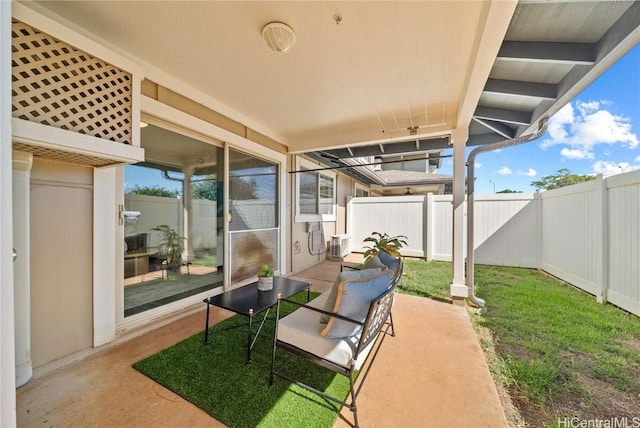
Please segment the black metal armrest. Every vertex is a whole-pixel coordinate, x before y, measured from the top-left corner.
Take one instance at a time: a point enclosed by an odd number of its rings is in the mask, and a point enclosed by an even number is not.
[[[355,270],[361,270],[363,269],[363,265],[362,263],[352,264],[354,263],[349,264],[341,263],[340,268],[341,273],[346,267],[346,269]]]
[[[284,298],[280,298],[278,302],[278,309],[279,309],[280,302],[285,302],[290,303],[300,308],[305,308],[318,313],[327,315],[349,322],[362,326],[364,326],[365,322],[346,317],[337,313],[314,307],[307,304],[302,303],[288,299]],[[281,312],[277,311],[278,315]]]

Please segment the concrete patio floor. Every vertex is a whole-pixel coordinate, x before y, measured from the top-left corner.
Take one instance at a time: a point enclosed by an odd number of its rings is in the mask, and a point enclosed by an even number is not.
[[[358,399],[360,426],[365,427],[508,427],[505,415],[478,341],[465,308],[424,298],[398,294],[393,314],[397,337],[387,339]],[[19,427],[207,427],[224,426],[206,413],[132,368],[133,363],[202,330],[205,306],[179,319],[131,339],[97,351],[79,361],[39,375],[17,390],[17,419]],[[340,269],[340,263],[328,261],[292,276],[310,281],[315,292],[329,288]],[[351,412],[344,408],[334,427],[349,427],[352,420]],[[223,310],[212,310],[211,325],[232,314]]]

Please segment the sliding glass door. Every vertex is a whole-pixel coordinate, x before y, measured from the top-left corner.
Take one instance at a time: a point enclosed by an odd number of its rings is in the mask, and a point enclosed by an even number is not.
[[[225,282],[232,288],[254,281],[261,266],[267,264],[275,270],[280,268],[279,164],[229,147],[226,162],[224,145],[208,143],[151,125],[141,130],[141,143],[145,151],[145,162],[125,166],[124,209],[122,216],[124,227],[124,318],[129,317],[222,286]],[[226,176],[228,181],[228,202],[224,201]]]
[[[224,261],[224,205],[223,200],[224,148],[187,137],[155,126],[151,125],[142,129],[142,145],[145,149],[145,162],[125,167],[124,224],[124,318],[221,286],[223,282],[222,270]]]
[[[268,161],[230,148],[229,155],[229,265],[231,287],[243,285],[254,280],[261,265],[266,264],[276,270],[280,267],[280,243],[278,165]]]

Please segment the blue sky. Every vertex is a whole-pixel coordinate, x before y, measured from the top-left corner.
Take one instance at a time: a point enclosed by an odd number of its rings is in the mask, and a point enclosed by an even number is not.
[[[182,184],[177,181],[163,179],[161,171],[149,168],[130,165],[125,165],[125,192],[131,187],[136,185],[140,187],[158,187],[166,189],[182,191]],[[169,176],[176,178],[183,178],[182,174],[171,172]]]
[[[531,182],[556,173],[559,169],[566,168],[576,174],[615,174],[640,169],[640,44],[623,57],[550,119],[548,132],[538,140],[522,145],[481,154],[476,157],[476,194],[489,194],[498,191],[506,189],[527,192],[534,192]],[[452,174],[452,159],[446,159],[437,173]]]

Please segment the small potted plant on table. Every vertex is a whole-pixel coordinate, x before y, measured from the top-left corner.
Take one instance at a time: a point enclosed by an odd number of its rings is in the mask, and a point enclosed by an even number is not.
[[[258,273],[258,291],[269,291],[273,289],[273,284],[274,270],[270,267],[264,263],[260,269]]]

